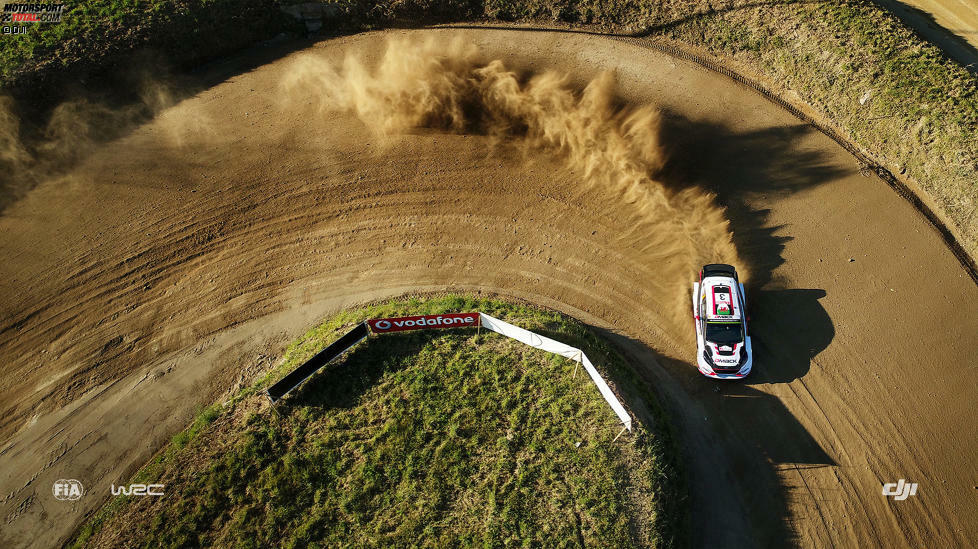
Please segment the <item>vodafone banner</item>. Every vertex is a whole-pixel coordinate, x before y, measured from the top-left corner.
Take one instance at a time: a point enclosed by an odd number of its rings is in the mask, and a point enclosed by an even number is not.
[[[367,337],[367,326],[375,334],[434,328],[463,328],[480,326],[539,349],[560,355],[581,363],[603,397],[627,429],[632,431],[632,419],[620,401],[582,350],[532,332],[482,313],[475,312],[373,319],[360,324],[324,350],[286,376],[266,391],[273,404],[307,379],[323,366],[348,350],[357,343]]]
[[[386,333],[400,331],[436,328],[447,328],[476,327],[480,325],[480,313],[452,313],[446,314],[377,319],[367,320],[368,325],[373,333]]]

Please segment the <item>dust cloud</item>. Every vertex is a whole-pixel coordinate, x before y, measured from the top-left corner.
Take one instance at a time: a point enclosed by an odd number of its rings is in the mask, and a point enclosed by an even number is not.
[[[197,113],[192,113],[180,108],[179,93],[167,84],[147,78],[142,79],[138,87],[137,99],[125,105],[109,105],[97,100],[81,98],[66,101],[54,107],[39,121],[23,117],[13,99],[8,96],[0,96],[0,210],[13,203],[41,182],[63,174],[102,144],[118,138],[153,117],[159,117],[160,138],[163,144],[178,150],[187,145],[188,140],[205,140],[214,133],[208,120]]]
[[[623,105],[616,99],[614,74],[603,72],[581,89],[573,89],[568,76],[551,71],[522,76],[507,68],[502,60],[485,60],[476,48],[457,41],[448,43],[430,40],[425,42],[393,39],[375,68],[350,55],[338,66],[311,55],[299,58],[283,83],[283,97],[320,97],[323,111],[353,111],[375,133],[388,136],[421,128],[457,133],[476,133],[491,136],[494,141],[541,154],[559,154],[584,186],[612,193],[611,208],[594,212],[596,217],[604,215],[627,216],[634,229],[618,237],[620,244],[638,249],[656,274],[649,284],[665,303],[675,304],[676,317],[687,317],[689,284],[704,263],[721,262],[744,266],[738,259],[725,213],[712,194],[696,187],[673,188],[656,178],[669,163],[668,143],[662,143],[662,113],[652,105]]]

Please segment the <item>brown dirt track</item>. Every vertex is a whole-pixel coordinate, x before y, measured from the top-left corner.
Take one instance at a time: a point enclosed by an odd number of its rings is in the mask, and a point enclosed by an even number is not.
[[[45,547],[59,541],[188,419],[193,410],[239,378],[241,368],[252,374],[318,318],[345,305],[416,291],[473,290],[513,296],[561,310],[604,331],[629,354],[674,414],[689,473],[695,546],[975,546],[978,542],[978,425],[971,418],[978,368],[970,342],[978,333],[978,289],[921,215],[832,141],[738,83],[651,50],[598,37],[541,32],[427,30],[405,34],[462,35],[488,55],[524,70],[559,69],[581,86],[601,69],[614,69],[623,99],[662,106],[673,114],[664,134],[674,153],[666,179],[713,190],[727,210],[737,250],[749,270],[756,370],[745,383],[716,384],[695,372],[690,319],[675,316],[675,300],[657,293],[665,267],[632,231],[637,215],[615,190],[588,186],[556,156],[493,148],[487,136],[419,130],[388,141],[372,133],[352,114],[324,113],[316,97],[280,108],[280,86],[295,59],[286,58],[229,79],[186,100],[116,142],[99,149],[69,174],[38,186],[0,216],[0,350],[7,359],[0,385],[0,545]],[[326,41],[309,51],[337,62],[348,49],[376,58],[392,31]],[[49,488],[58,477],[80,479],[89,493],[75,504],[54,501]],[[901,478],[920,483],[919,495],[899,503],[881,496],[881,484]]]

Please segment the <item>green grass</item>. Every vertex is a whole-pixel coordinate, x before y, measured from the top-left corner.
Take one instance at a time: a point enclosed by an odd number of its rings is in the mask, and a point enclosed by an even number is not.
[[[960,235],[962,245],[974,256],[978,250],[978,78],[943,55],[938,48],[918,38],[890,14],[866,0],[790,2],[711,13],[669,28],[663,34],[676,40],[697,45],[723,57],[733,58],[763,74],[776,91],[792,91],[839,127],[848,139],[870,153],[892,172],[907,177],[935,201]],[[869,91],[871,99],[862,105],[859,100]]]
[[[116,497],[79,531],[74,547],[111,545],[115,533],[123,530],[135,546],[307,547],[420,546],[440,547],[579,546],[625,547],[681,545],[685,529],[683,487],[665,418],[621,358],[584,326],[558,314],[524,305],[462,296],[397,301],[341,313],[313,329],[289,347],[279,367],[231,399],[208,408],[135,476],[134,482],[164,482],[165,498]],[[261,391],[354,324],[370,317],[480,310],[585,349],[599,367],[604,367],[629,399],[643,399],[642,410],[656,410],[644,423],[658,425],[653,433],[639,422],[636,431],[612,442],[622,426],[583,371],[575,372],[575,363],[488,332],[469,329],[419,332],[371,338],[319,373],[272,411]]]
[[[296,24],[278,10],[279,2],[267,0],[64,0],[65,10],[59,23],[28,24],[27,34],[0,36],[0,83],[5,87],[20,85],[38,80],[52,86],[64,84],[58,75],[69,70],[74,77],[76,71],[100,73],[103,69],[125,68],[124,58],[135,50],[151,49],[173,67],[184,68],[230,52],[281,32],[294,30]],[[139,67],[149,73],[156,73],[159,67]]]

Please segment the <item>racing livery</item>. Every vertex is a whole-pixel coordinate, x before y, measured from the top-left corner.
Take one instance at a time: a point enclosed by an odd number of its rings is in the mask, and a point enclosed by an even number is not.
[[[701,373],[714,379],[741,379],[748,375],[752,367],[751,339],[748,332],[744,286],[739,282],[735,267],[724,264],[708,264],[700,272],[699,281],[694,283],[692,296],[694,321],[697,341],[697,366]]]

